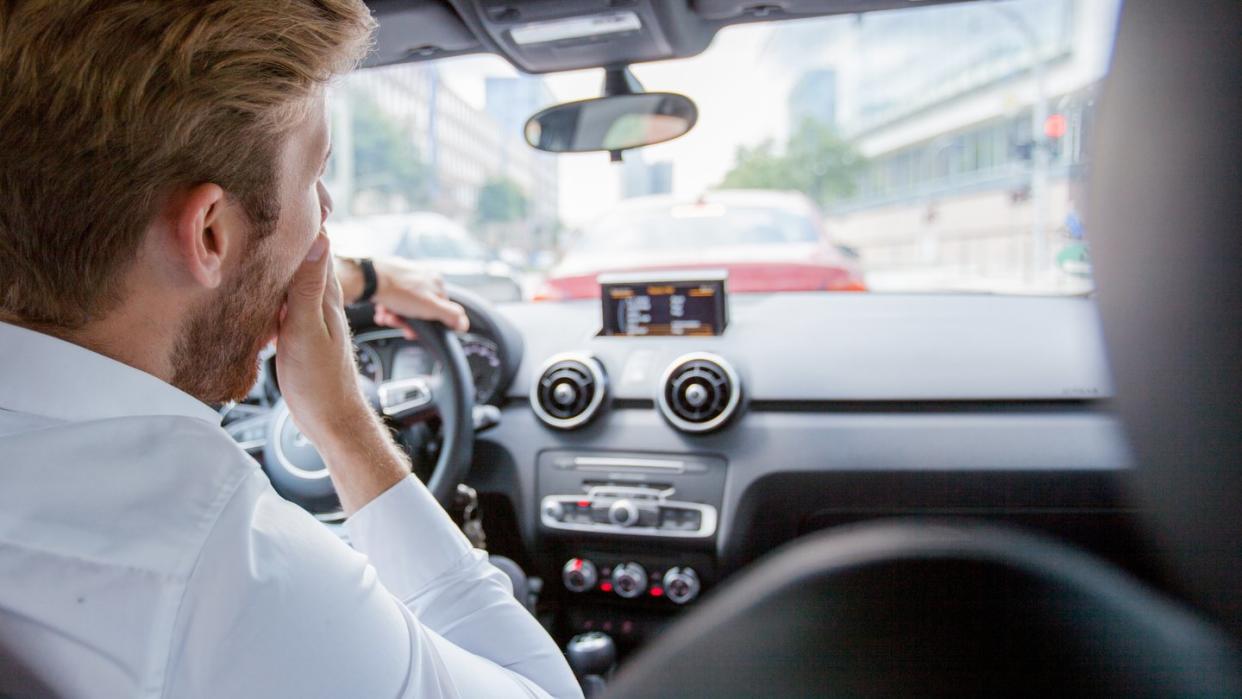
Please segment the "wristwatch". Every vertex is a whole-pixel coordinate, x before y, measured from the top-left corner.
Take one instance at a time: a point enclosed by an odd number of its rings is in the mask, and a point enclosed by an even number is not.
[[[349,259],[358,267],[362,275],[364,283],[362,291],[358,298],[352,301],[350,305],[362,304],[370,301],[374,296],[378,288],[378,279],[373,262],[371,258],[362,257]]]

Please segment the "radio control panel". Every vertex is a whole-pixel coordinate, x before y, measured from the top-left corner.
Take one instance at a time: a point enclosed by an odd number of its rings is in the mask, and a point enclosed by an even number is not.
[[[716,531],[718,514],[715,506],[675,499],[676,489],[672,487],[661,488],[641,486],[600,485],[587,488],[586,493],[545,495],[540,502],[541,523],[549,529],[619,535],[694,539],[712,537]]]
[[[555,539],[573,540],[584,535],[600,535],[622,541],[663,541],[673,546],[690,545],[696,548],[710,548],[718,529],[719,509],[722,504],[727,464],[723,458],[715,454],[552,449],[542,452],[537,459],[537,510],[540,529]]]

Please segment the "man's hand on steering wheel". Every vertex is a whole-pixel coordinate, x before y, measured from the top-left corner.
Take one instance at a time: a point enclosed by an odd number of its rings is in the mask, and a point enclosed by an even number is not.
[[[458,304],[448,299],[443,281],[439,275],[409,261],[398,258],[374,258],[373,264],[378,282],[373,300],[376,308],[375,324],[401,329],[409,339],[414,339],[413,333],[402,318],[436,321],[457,332],[465,332],[470,326],[465,310]],[[352,261],[340,260],[336,269],[347,299],[357,298],[363,286],[360,272]]]

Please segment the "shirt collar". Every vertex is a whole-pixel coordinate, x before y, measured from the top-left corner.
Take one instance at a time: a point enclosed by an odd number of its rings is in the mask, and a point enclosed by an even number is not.
[[[135,416],[187,416],[219,425],[221,417],[214,409],[167,383],[147,373],[72,343],[0,321],[0,409],[75,421]]]

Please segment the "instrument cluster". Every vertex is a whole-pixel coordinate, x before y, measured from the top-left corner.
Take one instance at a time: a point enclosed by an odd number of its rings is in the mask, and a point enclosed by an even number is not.
[[[386,381],[424,376],[436,376],[442,369],[440,363],[416,340],[409,340],[396,330],[379,330],[355,336],[359,372],[378,384]],[[477,333],[467,332],[459,335],[463,351],[469,364],[476,393],[476,405],[488,404],[493,402],[501,388],[503,369],[499,346],[493,339]]]

